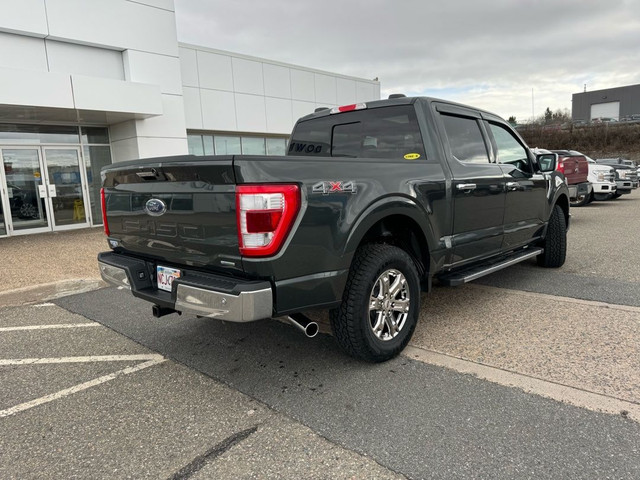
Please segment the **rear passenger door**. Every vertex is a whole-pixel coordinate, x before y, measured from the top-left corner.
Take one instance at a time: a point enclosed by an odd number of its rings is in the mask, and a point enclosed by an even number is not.
[[[504,250],[512,250],[528,243],[534,238],[540,235],[544,224],[544,217],[547,206],[547,180],[542,174],[534,173],[529,151],[515,134],[506,125],[496,120],[488,120],[485,125],[486,129],[490,132],[496,161],[503,170],[506,177],[506,197],[504,227]]]
[[[452,175],[453,205],[453,229],[451,239],[454,257],[452,263],[456,265],[461,265],[501,251],[503,239],[503,227],[505,203],[505,175],[500,166],[491,162],[491,148],[479,113],[473,110],[449,105],[435,104],[440,127],[443,131],[444,147]]]

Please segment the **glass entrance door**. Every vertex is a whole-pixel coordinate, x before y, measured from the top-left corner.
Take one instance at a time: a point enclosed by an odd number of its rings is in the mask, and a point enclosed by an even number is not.
[[[83,171],[80,166],[80,153],[78,148],[56,147],[43,147],[44,163],[46,167],[46,174],[47,194],[51,212],[52,228],[56,230],[61,230],[89,225],[86,207],[87,203],[83,186],[87,182],[83,182]]]
[[[15,234],[35,233],[56,230],[63,230],[89,226],[87,207],[88,203],[84,186],[86,182],[80,160],[80,149],[72,147],[9,147],[0,149],[3,171],[0,177],[0,185],[6,185],[6,189],[0,191],[0,236],[10,233]]]
[[[11,229],[16,233],[34,233],[51,230],[47,201],[47,195],[42,165],[41,153],[39,148],[28,148],[12,147],[0,149],[6,189],[3,193],[3,199],[6,206],[4,218],[6,228]]]

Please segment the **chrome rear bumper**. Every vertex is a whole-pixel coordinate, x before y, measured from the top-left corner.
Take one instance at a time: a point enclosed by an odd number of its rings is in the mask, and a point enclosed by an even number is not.
[[[111,285],[131,290],[133,295],[153,303],[185,313],[234,322],[249,322],[272,317],[273,303],[272,290],[268,282],[253,282],[247,283],[247,291],[242,291],[242,284],[237,284],[240,290],[232,293],[221,291],[204,286],[202,278],[198,278],[198,286],[189,284],[189,276],[175,280],[172,292],[158,291],[147,278],[144,288],[137,288],[136,284],[141,281],[130,278],[129,268],[125,266],[116,266],[99,260],[99,268],[103,280]]]

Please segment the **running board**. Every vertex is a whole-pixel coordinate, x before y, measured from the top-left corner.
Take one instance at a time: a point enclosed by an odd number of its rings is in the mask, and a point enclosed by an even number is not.
[[[518,253],[501,260],[490,263],[486,263],[471,269],[448,274],[438,277],[444,285],[455,286],[470,282],[486,275],[490,274],[541,254],[544,250],[541,248],[533,248]]]

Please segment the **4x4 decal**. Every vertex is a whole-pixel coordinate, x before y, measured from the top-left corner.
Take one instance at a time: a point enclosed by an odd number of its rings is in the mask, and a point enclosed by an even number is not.
[[[353,194],[357,193],[356,181],[323,181],[315,184],[312,188],[312,193],[330,194],[333,193],[349,193]]]

